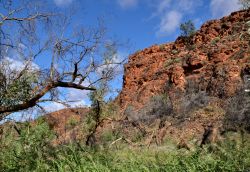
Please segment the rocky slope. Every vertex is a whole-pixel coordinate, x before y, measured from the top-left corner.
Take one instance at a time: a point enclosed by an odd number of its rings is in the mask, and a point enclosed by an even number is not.
[[[196,83],[200,89],[205,90],[212,95],[217,96],[221,98],[225,97],[232,96],[239,87],[244,81],[244,75],[249,73],[250,61],[250,10],[235,12],[219,20],[212,20],[202,25],[200,29],[195,34],[187,43],[186,38],[180,37],[174,42],[161,45],[156,45],[137,52],[129,57],[129,61],[125,66],[125,70],[123,88],[119,98],[119,102],[123,108],[132,105],[139,109],[143,105],[153,96],[167,90],[169,94],[173,93],[177,90],[184,90],[189,83]]]
[[[126,134],[128,138],[131,138],[131,133],[135,132],[134,135],[141,133],[148,139],[145,141],[150,143],[154,141],[158,144],[169,138],[171,138],[179,143],[180,147],[189,147],[190,142],[200,145],[213,141],[218,140],[225,130],[235,130],[235,126],[244,126],[250,130],[250,110],[248,98],[245,92],[249,91],[250,87],[249,81],[250,75],[250,9],[246,10],[234,12],[230,15],[218,20],[211,20],[202,25],[200,29],[191,37],[178,37],[175,42],[160,45],[156,45],[137,52],[129,57],[129,61],[124,67],[125,71],[122,90],[117,100],[122,110],[124,122],[111,122],[107,127],[116,125],[115,130],[119,130]],[[100,132],[106,127],[99,127]]]

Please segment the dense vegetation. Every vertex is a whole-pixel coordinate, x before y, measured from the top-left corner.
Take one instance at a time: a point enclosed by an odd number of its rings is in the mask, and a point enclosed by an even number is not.
[[[115,147],[100,147],[90,148],[85,146],[81,142],[70,144],[53,146],[50,141],[57,137],[49,128],[46,122],[41,119],[36,124],[26,123],[17,125],[19,129],[15,130],[11,127],[6,127],[10,129],[1,137],[0,167],[1,171],[82,171],[132,171],[215,171],[246,171],[250,170],[250,146],[249,141],[245,137],[231,134],[227,139],[220,143],[206,146],[202,148],[196,148],[190,151],[183,149],[177,149],[167,144],[157,147],[152,146],[147,148],[145,147],[131,147],[122,143]]]

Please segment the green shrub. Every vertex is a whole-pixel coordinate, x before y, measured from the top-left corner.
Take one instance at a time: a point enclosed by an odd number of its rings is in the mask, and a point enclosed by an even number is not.
[[[173,58],[171,59],[170,59],[166,61],[164,66],[167,67],[168,67],[174,64],[179,63],[180,63],[182,59],[180,58]]]
[[[31,73],[33,72],[27,73],[29,72],[24,73],[23,75],[16,79],[11,82],[7,82],[6,76],[2,73],[5,73],[1,71],[3,69],[0,69],[0,105],[6,105],[10,106],[11,105],[15,105],[21,102],[23,102],[30,99],[33,95],[32,91],[34,86],[37,82],[37,75],[33,74]],[[13,71],[14,74],[17,71]]]
[[[250,8],[250,1],[248,0],[239,0],[239,4],[242,5],[242,9],[245,9],[246,10]]]
[[[165,45],[163,44],[159,46],[160,50],[161,51],[165,51]]]
[[[20,135],[17,137],[13,131],[5,134],[1,140],[0,165],[0,169],[3,169],[7,171],[32,171],[37,170],[41,166],[46,170],[49,165],[49,160],[53,153],[50,151],[51,146],[50,142],[55,138],[55,134],[50,130],[48,124],[41,120],[34,126],[32,126],[28,123],[22,124],[20,131]]]
[[[78,124],[78,120],[72,117],[67,121],[66,126],[66,128],[73,128]]]
[[[191,51],[196,49],[196,45],[186,44],[188,50]]]
[[[195,29],[196,31],[194,23],[190,20],[189,20],[186,22],[181,24],[180,26],[181,36],[188,37],[193,36],[195,33]]]
[[[214,38],[211,42],[212,45],[216,45],[220,40],[220,39],[221,38],[218,37]]]
[[[171,53],[175,55],[179,53],[179,51],[174,49],[174,50],[171,51]]]

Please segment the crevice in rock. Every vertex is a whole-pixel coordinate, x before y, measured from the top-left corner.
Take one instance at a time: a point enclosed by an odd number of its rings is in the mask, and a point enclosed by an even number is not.
[[[195,65],[183,66],[185,76],[186,75],[187,76],[193,74],[195,70],[201,69],[203,66],[203,65],[199,63],[200,64]]]

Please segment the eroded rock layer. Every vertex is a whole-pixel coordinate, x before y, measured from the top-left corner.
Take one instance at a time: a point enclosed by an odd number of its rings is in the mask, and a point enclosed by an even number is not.
[[[123,87],[122,91],[118,99],[122,107],[125,108],[130,105],[139,108],[143,105],[153,96],[167,91],[170,95],[178,90],[185,90],[187,84],[194,83],[198,84],[199,88],[206,91],[212,95],[222,98],[232,96],[239,87],[244,81],[244,76],[250,72],[250,10],[235,12],[219,20],[212,20],[202,25],[192,38],[188,39],[180,36],[175,42],[159,45],[155,45],[138,52],[130,56],[128,62],[125,66],[125,71]]]

